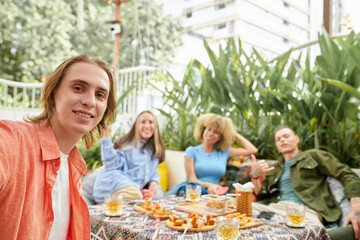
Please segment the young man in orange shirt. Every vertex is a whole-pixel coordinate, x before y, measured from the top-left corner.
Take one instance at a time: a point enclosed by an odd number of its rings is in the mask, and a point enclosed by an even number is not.
[[[107,124],[112,121],[116,106],[114,77],[109,67],[101,60],[84,55],[80,55],[64,61],[49,77],[45,83],[41,101],[44,111],[38,116],[30,117],[24,122],[0,120],[0,234],[3,239],[90,239],[90,219],[87,206],[82,197],[81,176],[86,172],[86,165],[76,146],[81,138],[88,149],[93,145],[96,134],[101,136],[106,129]]]

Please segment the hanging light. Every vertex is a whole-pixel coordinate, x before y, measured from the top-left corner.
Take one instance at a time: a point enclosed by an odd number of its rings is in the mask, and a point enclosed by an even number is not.
[[[84,0],[77,0],[77,27],[79,31],[80,29],[80,31],[84,29]]]

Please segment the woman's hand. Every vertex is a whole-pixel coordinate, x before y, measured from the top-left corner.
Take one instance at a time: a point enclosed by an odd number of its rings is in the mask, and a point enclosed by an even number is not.
[[[149,190],[155,195],[158,190],[159,184],[157,182],[153,181],[152,180],[149,184]]]
[[[221,186],[217,184],[209,183],[206,184],[207,188],[207,194],[216,194],[216,189],[220,188]]]
[[[244,148],[240,148],[230,147],[229,157],[233,157],[241,155],[245,156],[253,154],[256,154],[258,151],[256,147],[248,140],[238,133],[235,136],[235,140],[240,143],[243,147]]]

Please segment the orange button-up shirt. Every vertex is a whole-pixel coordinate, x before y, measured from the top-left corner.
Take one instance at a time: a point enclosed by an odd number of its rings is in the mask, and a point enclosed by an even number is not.
[[[0,120],[0,238],[9,240],[14,239],[48,239],[53,224],[54,218],[52,207],[52,189],[54,185],[61,162],[60,157],[60,151],[52,129],[50,125],[44,122],[37,124]],[[77,148],[74,147],[68,157],[70,184],[70,221],[67,239],[90,239],[90,218],[88,208],[82,197],[81,176],[86,172],[86,165]]]

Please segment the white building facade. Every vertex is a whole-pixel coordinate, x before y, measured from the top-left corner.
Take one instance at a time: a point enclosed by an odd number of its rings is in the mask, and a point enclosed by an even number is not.
[[[208,38],[215,42],[219,42],[227,39],[231,37],[239,38],[242,42],[245,51],[249,50],[253,47],[266,58],[270,59],[286,51],[292,47],[296,47],[312,40],[317,39],[317,34],[321,27],[322,21],[322,1],[317,1],[303,0],[299,1],[293,0],[189,0],[167,0],[163,2],[164,4],[164,10],[174,15],[182,16],[183,23],[188,32]]]

